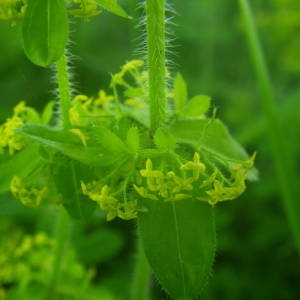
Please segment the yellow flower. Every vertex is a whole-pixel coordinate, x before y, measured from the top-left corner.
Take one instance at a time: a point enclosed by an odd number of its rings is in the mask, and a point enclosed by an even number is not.
[[[16,176],[14,176],[11,182],[10,187],[11,192],[15,198],[19,200],[23,205],[33,208],[35,208],[39,206],[44,198],[45,198],[47,192],[47,188],[45,187],[44,187],[40,189],[32,187],[28,187],[24,185],[24,184],[20,178]]]

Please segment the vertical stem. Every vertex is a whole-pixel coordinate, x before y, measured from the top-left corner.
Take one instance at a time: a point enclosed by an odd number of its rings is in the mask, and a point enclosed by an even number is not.
[[[67,129],[71,127],[69,116],[69,111],[71,104],[71,90],[69,78],[68,65],[66,54],[64,53],[56,63],[56,71],[58,87],[58,90],[60,102],[60,108],[63,128]]]
[[[284,206],[288,220],[296,246],[300,255],[300,205],[297,199],[294,181],[297,176],[292,166],[292,163],[285,143],[284,142],[284,136],[279,119],[270,78],[257,33],[252,12],[247,0],[239,0],[240,7],[245,23],[249,47],[254,65],[262,103],[267,119],[269,137],[278,180],[281,191]]]
[[[56,245],[54,255],[53,270],[49,282],[49,299],[51,299],[52,295],[55,291],[58,282],[60,277],[65,250],[67,244],[70,231],[70,221],[69,216],[63,206],[60,207],[56,228]]]
[[[149,265],[143,249],[141,241],[139,239],[138,252],[138,256],[136,266],[133,283],[132,288],[132,295],[131,300],[149,300],[150,298],[149,293],[150,295],[150,280],[151,276],[150,271],[150,267]]]
[[[165,0],[146,0],[147,36],[148,75],[150,112],[150,125],[152,133],[158,128],[164,125],[166,118],[166,66],[165,33]]]

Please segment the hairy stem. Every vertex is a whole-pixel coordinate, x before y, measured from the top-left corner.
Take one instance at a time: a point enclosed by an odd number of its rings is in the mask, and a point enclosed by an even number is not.
[[[59,209],[58,219],[56,226],[56,245],[54,255],[53,270],[49,282],[49,289],[48,287],[49,295],[50,300],[54,292],[59,281],[62,267],[62,264],[64,257],[66,246],[68,242],[68,238],[70,233],[70,219],[68,214],[62,205]]]
[[[150,267],[149,265],[143,249],[141,241],[139,239],[138,252],[137,262],[136,264],[134,278],[132,288],[132,295],[131,300],[138,300],[142,299],[145,300],[149,300],[150,298],[149,293],[150,295],[150,280],[151,278]]]
[[[69,111],[71,104],[71,90],[69,77],[67,57],[65,53],[64,53],[56,63],[56,74],[57,78],[58,90],[60,102],[60,107],[62,123],[63,128],[67,129],[71,127],[69,116]]]
[[[279,120],[277,108],[274,98],[273,90],[268,69],[267,68],[265,60],[258,37],[251,8],[247,0],[239,0],[240,8],[244,19],[249,46],[255,70],[263,108],[267,118],[267,123],[270,142],[278,180],[281,191],[284,206],[294,240],[300,255],[300,205],[296,195],[296,188],[294,183],[297,176],[292,166],[292,162],[285,143],[284,142],[284,134]]]
[[[166,119],[166,66],[165,33],[165,0],[146,0],[147,36],[148,75],[149,77],[148,81],[149,89],[150,117],[150,126],[152,133],[159,127],[164,126]]]

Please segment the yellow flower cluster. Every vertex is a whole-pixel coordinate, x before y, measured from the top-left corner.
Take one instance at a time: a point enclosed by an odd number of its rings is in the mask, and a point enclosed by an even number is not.
[[[47,189],[48,188],[44,187],[40,189],[32,187],[28,187],[24,185],[24,184],[20,178],[16,176],[14,176],[11,182],[10,187],[11,192],[15,198],[19,200],[23,205],[33,208],[35,208],[39,206],[45,197],[47,193]]]
[[[70,119],[73,125],[78,126],[83,126],[88,125],[87,123],[90,116],[105,116],[109,114],[111,109],[111,103],[114,99],[114,96],[105,94],[107,93],[103,90],[100,90],[97,98],[90,98],[85,95],[78,95],[73,99],[72,106],[69,111]]]
[[[0,0],[0,20],[5,20],[14,21],[23,17],[26,8],[26,4],[25,6],[24,3],[19,0]],[[18,9],[18,4],[20,4],[20,9]]]
[[[20,238],[20,234],[12,234],[9,243],[4,243],[0,256],[0,281],[3,283],[10,283],[21,280],[30,273],[30,270],[39,268],[44,270],[45,272],[45,268],[50,269],[53,263],[53,260],[51,254],[55,245],[55,240],[49,237],[43,232],[39,232],[33,236],[25,235],[19,243]],[[39,255],[41,261],[37,261],[37,256],[33,257],[30,255],[35,252],[33,252],[33,248],[37,251],[41,251],[42,256]],[[42,251],[48,248],[50,251],[48,252]]]
[[[0,154],[2,154],[4,149],[8,147],[9,154],[13,156],[14,152],[22,149],[24,145],[24,142],[23,137],[16,133],[14,129],[22,127],[24,124],[24,116],[23,116],[26,111],[25,101],[21,101],[14,109],[14,113],[12,117],[7,119],[5,123],[0,126]]]
[[[113,220],[114,218],[118,217],[125,220],[136,219],[138,211],[146,211],[143,208],[139,207],[136,200],[120,201],[110,193],[108,185],[102,185],[96,182],[86,184],[83,182],[81,182],[82,193],[98,203],[99,207],[107,213],[107,221]]]
[[[125,80],[124,77],[127,72],[131,73],[131,74],[135,79],[136,75],[134,72],[135,72],[141,67],[144,65],[144,62],[140,60],[133,60],[126,62],[121,68],[120,72],[117,73],[112,75],[111,86],[122,85],[126,87],[130,86],[129,85]]]
[[[141,197],[156,200],[162,199],[165,201],[173,201],[191,198],[207,202],[214,206],[217,202],[234,199],[244,192],[245,188],[245,182],[247,175],[247,171],[253,166],[254,156],[242,165],[238,164],[232,171],[231,179],[226,180],[218,169],[216,168],[212,174],[208,176],[206,172],[206,167],[204,163],[200,161],[200,155],[196,152],[194,155],[193,159],[180,166],[181,176],[176,175],[174,171],[170,171],[166,173],[159,170],[154,170],[151,159],[147,159],[145,169],[140,170],[140,174],[142,178],[145,178],[145,186],[140,186],[134,185],[135,190]]]
[[[98,7],[97,3],[93,0],[73,0],[71,1],[67,1],[78,5],[78,7],[73,9],[70,9],[69,11],[70,15],[71,15],[77,18],[83,18],[87,20],[88,20],[89,17],[95,16],[101,13],[101,12],[98,8]]]

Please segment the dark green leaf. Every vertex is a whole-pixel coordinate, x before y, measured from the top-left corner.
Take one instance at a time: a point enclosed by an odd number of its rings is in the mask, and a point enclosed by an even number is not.
[[[30,145],[10,158],[10,159],[0,164],[0,194],[9,191],[10,187],[10,183],[13,176],[17,176],[22,179],[26,177],[30,173],[40,165],[43,163],[43,160],[39,154],[39,149],[38,145]]]
[[[105,229],[107,230],[96,231],[90,234],[86,234],[79,239],[76,246],[78,254],[80,261],[86,264],[97,263],[102,263],[110,259],[116,255],[120,250],[123,244],[123,240],[121,235],[117,232],[111,230]]]
[[[83,194],[81,188],[80,180],[87,182],[91,179],[91,169],[88,167],[72,160],[64,163],[65,164],[57,165],[57,169],[54,169],[54,178],[58,192],[61,196],[62,203],[70,215],[72,217],[76,219],[88,220],[91,215],[96,207],[96,202],[91,200],[91,199]]]
[[[28,0],[28,6],[24,18],[22,28],[24,49],[27,56],[34,64],[45,67],[59,59],[63,53],[66,43],[68,35],[68,23],[66,6],[64,0]]]
[[[211,272],[215,252],[216,242],[213,208],[207,204],[194,200],[189,200],[174,202],[153,201],[144,199],[142,204],[150,210],[147,213],[139,214],[138,221],[140,234],[146,255],[153,270],[163,288],[167,290],[170,295],[176,299],[192,299],[199,296]]]

